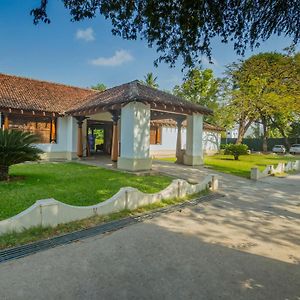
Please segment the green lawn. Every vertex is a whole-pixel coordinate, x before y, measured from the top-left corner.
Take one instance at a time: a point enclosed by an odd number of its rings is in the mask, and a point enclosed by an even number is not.
[[[244,177],[249,178],[250,176],[250,171],[252,167],[257,166],[261,171],[268,165],[276,165],[280,162],[285,162],[291,160],[295,160],[295,158],[270,154],[269,155],[257,154],[253,154],[247,155],[240,156],[239,160],[235,161],[231,155],[223,155],[205,156],[204,161],[205,165],[210,167],[215,170],[222,172]],[[170,162],[175,162],[175,158],[163,158],[159,160]]]
[[[171,183],[172,178],[165,176],[140,176],[74,163],[42,163],[38,164],[24,164],[11,167],[11,175],[24,177],[25,179],[8,182],[0,182],[0,220],[13,216],[34,204],[36,200],[52,198],[68,204],[81,206],[97,204],[109,198],[117,192],[122,187],[130,186],[137,188],[142,192],[153,193],[160,191]]]

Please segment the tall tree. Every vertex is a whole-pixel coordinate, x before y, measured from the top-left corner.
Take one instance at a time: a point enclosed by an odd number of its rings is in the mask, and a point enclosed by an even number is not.
[[[153,88],[158,88],[159,86],[157,82],[157,77],[154,77],[153,73],[151,72],[149,73],[147,73],[144,77],[144,83],[149,86]]]
[[[232,101],[230,105],[238,111],[239,135],[236,143],[240,143],[246,131],[254,121],[260,121],[263,126],[263,150],[267,151],[267,140],[270,127],[272,123],[282,127],[283,121],[291,120],[293,114],[299,111],[300,92],[299,83],[299,67],[296,62],[295,55],[289,55],[278,53],[262,53],[253,56],[242,62],[231,66],[228,73],[231,77],[232,83]]]
[[[90,87],[95,90],[103,91],[107,89],[107,86],[106,85],[102,83],[99,83],[93,86]]]
[[[300,5],[298,0],[286,1],[282,0],[274,1],[252,1],[248,0],[236,1],[204,1],[170,0],[159,1],[155,0],[130,0],[126,1],[104,0],[61,0],[70,13],[72,21],[79,21],[89,18],[93,18],[100,14],[111,21],[113,34],[128,40],[135,40],[139,38],[145,39],[150,47],[156,46],[159,57],[155,60],[156,64],[163,61],[173,66],[178,58],[182,58],[184,65],[190,67],[201,61],[201,56],[205,55],[211,58],[211,40],[217,36],[226,44],[229,39],[233,41],[235,51],[239,54],[243,54],[246,48],[258,47],[260,42],[269,39],[273,34],[290,36],[296,44],[300,37]],[[35,25],[40,21],[51,23],[47,11],[49,0],[40,0],[40,5],[31,11]]]
[[[205,106],[213,110],[217,110],[218,106],[218,94],[220,90],[220,80],[214,77],[213,71],[210,69],[204,69],[196,68],[187,72],[184,79],[183,84],[174,86],[173,93],[176,95],[185,98],[185,99],[200,105]],[[212,117],[206,117],[206,120],[212,122],[217,121]]]

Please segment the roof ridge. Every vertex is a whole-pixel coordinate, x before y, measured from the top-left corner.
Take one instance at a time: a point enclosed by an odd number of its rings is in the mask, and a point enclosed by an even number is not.
[[[129,87],[129,96],[131,99],[131,97],[135,98],[135,97],[139,96],[138,84],[138,80],[133,80],[135,81],[132,81],[128,83]]]
[[[84,90],[89,91],[94,91],[98,92],[100,91],[90,88],[85,88],[77,86],[61,83],[56,82],[52,81],[37,79],[29,77],[21,76],[14,75],[5,73],[0,73],[0,75],[12,77],[17,78],[34,81],[38,82],[51,84],[58,85],[62,86],[67,87]]]

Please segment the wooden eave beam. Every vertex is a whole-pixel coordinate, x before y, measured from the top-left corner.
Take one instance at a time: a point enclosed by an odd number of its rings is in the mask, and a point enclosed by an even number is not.
[[[56,117],[63,115],[55,112],[49,112],[32,110],[28,110],[11,108],[6,108],[0,107],[0,111],[7,114],[15,115],[19,115],[31,117],[31,116],[40,117],[51,117],[49,118]]]

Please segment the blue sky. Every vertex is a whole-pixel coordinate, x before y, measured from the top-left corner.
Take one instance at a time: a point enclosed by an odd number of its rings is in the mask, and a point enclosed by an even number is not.
[[[157,76],[160,88],[171,90],[174,85],[180,83],[184,74],[181,72],[182,66],[180,62],[172,70],[167,64],[160,64],[158,68],[153,67],[153,62],[158,56],[154,48],[150,49],[145,41],[126,41],[112,35],[109,21],[100,16],[95,19],[76,23],[70,22],[70,16],[60,0],[50,0],[49,15],[52,21],[50,25],[42,24],[37,26],[33,25],[30,10],[38,4],[39,0],[0,0],[0,72],[5,73],[85,87],[101,82],[110,87],[137,79],[142,79],[147,72],[152,72]],[[234,52],[231,44],[223,44],[216,38],[212,43],[214,65],[209,64],[205,58],[203,66],[212,68],[217,76],[222,76],[224,66],[240,58]],[[247,51],[245,58],[255,53],[267,51],[280,51],[291,43],[290,39],[276,36],[261,45],[261,47],[253,52]]]

